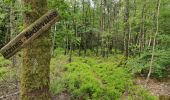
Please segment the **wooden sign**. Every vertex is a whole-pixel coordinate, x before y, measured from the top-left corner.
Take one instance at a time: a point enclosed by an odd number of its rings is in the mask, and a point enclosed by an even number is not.
[[[25,29],[12,40],[5,46],[0,50],[0,52],[4,57],[5,58],[7,59],[11,57],[15,54],[25,46],[35,39],[36,38],[41,34],[49,29],[53,23],[54,24],[57,21],[58,17],[58,12],[55,10],[53,10],[46,13],[46,14],[41,17],[27,28]]]

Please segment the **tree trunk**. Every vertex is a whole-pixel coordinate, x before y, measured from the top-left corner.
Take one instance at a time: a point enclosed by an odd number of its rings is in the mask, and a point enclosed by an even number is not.
[[[146,79],[145,86],[146,87],[148,82],[149,82],[150,77],[152,72],[154,60],[154,58],[155,54],[154,56],[156,43],[156,38],[159,32],[159,20],[160,6],[161,0],[157,0],[157,12],[156,16],[157,14],[156,23],[156,33],[155,33],[153,41],[152,54],[150,63],[149,72]]]
[[[56,56],[54,55],[55,51],[54,53],[55,49],[56,37],[57,26],[56,23],[53,30],[53,34],[52,45],[51,56]]]
[[[50,35],[51,34],[47,34],[48,32],[47,30],[45,33],[40,36],[36,39],[24,49],[23,58],[23,63],[21,77],[21,100],[50,100],[49,85],[50,81],[49,74],[50,70],[49,65],[50,67],[51,52],[50,54],[52,41]],[[31,11],[25,11],[24,16],[24,27],[28,27],[29,25],[35,21],[45,13],[47,12],[47,1],[45,0],[22,0],[23,2],[23,6],[26,7],[31,8]]]
[[[15,20],[14,7],[13,9],[15,2],[16,1],[12,0],[11,3],[10,16],[10,39],[12,40],[16,34],[15,35],[16,31],[15,30],[16,28],[15,25],[16,27],[15,22],[16,24]],[[16,67],[17,65],[17,57],[15,54],[12,58],[12,67]]]
[[[142,16],[141,16],[141,27],[140,27],[141,29],[140,29],[140,32],[141,32],[141,37],[140,37],[140,53],[142,53],[144,51],[144,47],[145,47],[145,25],[144,24],[145,24],[145,8],[146,8],[146,4],[144,3],[143,8],[142,8],[142,14],[141,14]],[[144,1],[145,2],[145,1]]]
[[[130,34],[129,23],[129,0],[125,0],[125,14],[124,19],[125,27],[124,31],[125,29],[124,38],[124,43],[125,55],[127,59],[129,56],[129,42],[130,36],[129,38]]]

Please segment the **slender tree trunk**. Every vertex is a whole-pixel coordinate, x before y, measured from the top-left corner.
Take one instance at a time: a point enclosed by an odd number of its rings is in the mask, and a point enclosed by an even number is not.
[[[145,22],[145,12],[146,4],[144,3],[142,10],[141,23],[141,30],[140,28],[141,33],[140,44],[140,52],[143,52],[144,51],[145,43],[145,24],[144,26]],[[144,2],[145,2],[145,1],[144,0]]]
[[[149,72],[147,76],[147,77],[146,81],[145,86],[147,86],[147,82],[148,83],[152,72],[154,59],[155,48],[156,44],[156,38],[158,34],[159,30],[159,20],[160,6],[161,0],[158,0],[157,3],[157,12],[156,16],[157,14],[156,23],[156,33],[155,33],[153,41],[152,54],[150,63]]]
[[[55,48],[56,36],[57,27],[56,23],[53,30],[53,34],[52,45],[51,55],[54,56],[54,52]]]
[[[72,43],[72,39],[71,38],[70,42],[69,46],[70,44],[69,51],[70,49],[69,60],[70,64],[72,61],[72,45],[73,47]]]
[[[11,7],[10,12],[10,39],[13,39],[16,34],[15,35],[16,31],[15,29],[16,29],[15,25],[16,27],[15,23],[16,24],[14,12],[14,8],[15,0],[12,0],[11,2],[11,6],[10,9]],[[15,54],[12,58],[12,67],[16,67],[17,65],[17,58]]]
[[[125,27],[124,31],[125,29],[124,38],[124,48],[125,52],[124,50],[126,58],[130,57],[129,56],[129,37],[130,39],[129,35],[130,37],[129,33],[130,35],[129,21],[129,0],[125,0],[125,14],[124,19]]]
[[[67,34],[64,38],[64,44],[65,42],[64,46],[65,44],[65,50],[64,55],[68,55],[67,54],[69,51],[68,45],[69,39],[68,41],[68,37]],[[63,25],[64,23],[64,29],[67,30],[67,25],[65,21],[64,21]]]
[[[24,49],[23,58],[23,64],[21,74],[21,89],[20,87],[21,93],[21,100],[51,100],[50,98],[49,87],[50,81],[49,74],[50,70],[49,65],[50,67],[51,51],[52,40],[48,31],[47,31],[36,39]],[[47,12],[47,0],[22,0],[23,6],[26,7],[31,8],[31,11],[25,11],[24,16],[24,27],[26,28],[28,26],[40,17],[45,13]]]

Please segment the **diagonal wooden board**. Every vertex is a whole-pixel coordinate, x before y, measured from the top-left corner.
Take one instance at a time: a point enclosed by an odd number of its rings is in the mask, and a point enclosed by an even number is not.
[[[41,17],[36,21],[30,25],[30,26],[25,29],[13,39],[6,45],[0,50],[0,52],[4,57],[4,58],[8,59],[18,52],[19,51],[28,44],[35,39],[44,32],[48,30],[51,26],[53,24],[57,21],[58,17],[59,16],[57,11],[56,10],[52,10],[48,12]]]

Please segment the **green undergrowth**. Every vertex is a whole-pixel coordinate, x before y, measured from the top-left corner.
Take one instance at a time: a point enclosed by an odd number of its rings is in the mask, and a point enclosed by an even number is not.
[[[168,50],[156,50],[154,54],[154,61],[152,66],[153,66],[152,70],[151,77],[159,79],[164,79],[162,78],[170,79],[170,75],[169,73],[170,69],[169,64],[170,66],[170,49],[166,49]],[[130,70],[128,71],[134,74],[137,73],[141,73],[146,76],[147,76],[147,75],[149,71],[150,64],[150,60],[152,55],[151,55],[152,53],[148,51],[149,52],[145,52],[139,56],[134,57],[129,59],[127,63],[127,68]]]
[[[7,67],[11,65],[11,61],[7,60],[4,59],[3,56],[0,55],[0,81],[3,79],[4,75],[8,72],[8,68]]]
[[[133,84],[133,79],[132,77],[124,67],[122,63],[124,63],[124,57],[121,55],[116,55],[113,57],[106,58],[94,57],[73,57],[73,60],[70,64],[68,61],[68,56],[59,55],[51,60],[51,91],[56,95],[58,95],[64,92],[69,94],[71,99],[74,100],[119,100],[122,98],[128,98],[128,100],[157,100],[157,97],[152,96],[149,92]]]
[[[4,59],[3,56],[0,55],[0,68],[3,67],[9,67],[7,66],[11,65],[11,61],[9,60]]]

